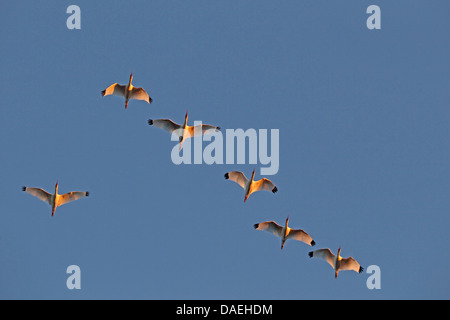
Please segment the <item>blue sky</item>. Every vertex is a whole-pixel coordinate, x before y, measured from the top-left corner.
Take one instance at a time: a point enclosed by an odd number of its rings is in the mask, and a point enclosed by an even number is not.
[[[0,61],[0,86],[2,113],[0,120],[1,201],[0,206],[0,299],[448,299],[450,254],[448,244],[450,173],[449,9],[449,1],[109,1],[16,1],[4,3],[0,13],[2,53]],[[174,144],[167,133],[147,125],[147,119],[168,118],[181,123],[187,108],[191,121],[198,120],[227,129],[280,129],[280,166],[278,174],[268,177],[278,186],[278,194],[257,192],[243,204],[243,190],[222,177],[227,171],[240,170],[248,176],[257,165],[173,165],[170,156]],[[366,283],[369,273],[340,272],[338,280],[327,263],[307,257],[311,247],[291,240],[281,252],[279,238],[253,229],[253,224],[270,219],[282,224],[289,214],[291,227],[305,229],[317,243],[313,249],[342,247],[342,257],[354,256],[364,268],[377,264],[381,270],[381,290],[368,290]],[[60,193],[89,190],[92,196],[58,208],[53,219],[50,207],[20,190],[22,186],[41,187],[51,192],[59,179]],[[100,96],[100,92],[115,81],[125,85],[132,71],[134,85],[144,87],[155,102],[131,101],[126,111],[122,98]],[[81,290],[66,289],[66,267],[75,264],[81,268]],[[66,29],[67,7],[73,3],[81,7],[81,30]],[[380,5],[382,30],[368,30],[366,8],[372,4]]]

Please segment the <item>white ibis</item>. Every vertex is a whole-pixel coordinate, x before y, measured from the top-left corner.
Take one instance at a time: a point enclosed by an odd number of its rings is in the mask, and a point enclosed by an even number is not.
[[[51,194],[40,188],[22,187],[22,190],[28,193],[49,204],[52,208],[52,216],[53,218],[56,208],[72,201],[80,199],[89,196],[89,192],[70,192],[62,195],[58,194],[58,182],[56,182],[55,189],[55,193]]]
[[[336,256],[332,253],[330,249],[321,249],[314,251],[308,253],[309,257],[321,258],[327,262],[332,266],[335,271],[335,278],[337,278],[339,271],[344,270],[352,270],[356,272],[360,273],[365,269],[352,257],[344,258],[340,257],[341,247],[339,247],[338,252]]]
[[[206,134],[208,134],[210,130],[220,131],[220,127],[209,125],[201,124],[203,125],[191,126],[187,125],[188,116],[188,112],[186,112],[184,124],[180,125],[176,123],[169,119],[158,119],[154,120],[150,119],[148,120],[148,124],[159,128],[167,131],[172,134],[174,133],[178,136],[180,144],[179,150],[181,150],[184,140],[188,138],[199,136]]]
[[[101,92],[102,96],[113,95],[120,96],[125,98],[125,109],[127,109],[128,103],[130,99],[143,100],[150,104],[153,100],[143,88],[139,87],[134,87],[132,84],[133,75],[131,72],[128,85],[120,85],[117,83],[113,84],[106,89]]]
[[[289,215],[286,220],[286,224],[282,227],[273,221],[268,221],[253,225],[255,229],[258,230],[268,231],[276,236],[281,238],[281,251],[284,246],[287,239],[291,239],[300,241],[305,243],[311,246],[315,246],[315,242],[310,235],[303,230],[299,229],[291,229],[288,225],[289,219]]]
[[[245,195],[244,202],[246,202],[249,196],[253,193],[257,191],[270,191],[274,193],[278,191],[277,187],[273,183],[273,182],[268,179],[264,178],[254,182],[255,169],[253,171],[251,179],[247,179],[243,173],[239,171],[235,171],[229,172],[225,174],[225,179],[233,181],[240,185],[244,190]]]

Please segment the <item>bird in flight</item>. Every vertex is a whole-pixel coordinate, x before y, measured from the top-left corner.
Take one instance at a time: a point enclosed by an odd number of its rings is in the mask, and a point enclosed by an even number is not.
[[[150,104],[153,100],[143,88],[139,87],[134,87],[132,84],[133,75],[131,72],[128,85],[120,85],[117,83],[113,84],[106,89],[101,92],[102,96],[113,95],[120,96],[125,98],[125,109],[127,109],[128,103],[130,99],[143,100]]]
[[[169,132],[178,136],[180,147],[179,145],[179,150],[181,150],[183,142],[188,138],[199,136],[210,133],[210,130],[220,131],[220,127],[209,125],[201,124],[203,125],[191,126],[187,125],[188,115],[188,110],[185,116],[185,120],[183,125],[178,124],[169,119],[158,119],[154,120],[150,119],[148,120],[148,124],[159,128]]]
[[[286,224],[282,227],[273,221],[269,221],[256,224],[254,226],[255,229],[270,232],[276,236],[281,238],[281,251],[284,246],[287,239],[291,239],[300,241],[305,243],[311,246],[315,246],[315,242],[310,235],[303,230],[299,229],[291,229],[288,225],[289,219],[289,215],[286,220]]]
[[[80,199],[89,196],[89,192],[70,192],[62,195],[58,194],[58,182],[56,182],[55,189],[55,193],[51,194],[40,188],[22,187],[22,190],[28,193],[49,204],[52,208],[52,216],[53,218],[56,208],[72,201]]]
[[[244,202],[246,202],[249,196],[254,192],[263,190],[266,191],[270,191],[274,193],[278,191],[277,187],[273,183],[273,182],[268,179],[264,178],[254,182],[255,169],[253,171],[251,179],[247,179],[243,173],[239,171],[235,171],[229,172],[225,174],[225,179],[233,181],[240,185],[244,190],[245,197],[244,198]]]
[[[337,278],[339,271],[344,270],[352,270],[361,274],[364,269],[353,257],[344,258],[340,257],[341,247],[339,247],[337,255],[333,254],[330,249],[321,249],[314,251],[308,253],[309,257],[321,258],[330,264],[335,271],[335,278]]]

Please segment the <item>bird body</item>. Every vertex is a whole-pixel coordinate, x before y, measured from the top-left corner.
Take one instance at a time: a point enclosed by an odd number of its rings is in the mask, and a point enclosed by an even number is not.
[[[140,87],[138,88],[132,85],[133,74],[131,73],[128,84],[126,85],[120,85],[116,83],[110,86],[106,89],[102,91],[102,96],[111,95],[121,96],[125,98],[125,109],[127,109],[128,103],[130,99],[142,100],[146,101],[150,104],[153,100],[144,89]]]
[[[353,257],[343,258],[340,256],[341,248],[339,247],[337,255],[333,254],[330,249],[320,249],[315,251],[309,252],[309,257],[315,257],[323,259],[331,265],[335,271],[335,278],[337,278],[339,271],[344,270],[352,270],[356,272],[361,273],[364,269]]]
[[[211,130],[220,131],[220,127],[209,125],[201,124],[203,125],[191,126],[187,125],[188,117],[188,112],[186,112],[184,123],[182,126],[178,124],[169,119],[157,119],[155,120],[149,119],[148,122],[149,125],[153,125],[170,133],[178,136],[180,145],[179,147],[180,151],[183,143],[186,139],[207,134]]]
[[[240,185],[244,190],[244,202],[246,202],[249,196],[253,193],[257,191],[271,191],[275,194],[278,190],[274,183],[268,179],[264,178],[254,182],[255,170],[253,171],[251,179],[247,179],[243,173],[239,171],[235,171],[229,172],[225,174],[225,179],[233,181]]]
[[[51,194],[40,188],[22,187],[22,190],[28,193],[49,204],[52,208],[52,218],[54,215],[55,211],[57,207],[78,199],[89,196],[89,192],[72,192],[60,195],[58,192],[58,182],[56,182],[55,189],[55,193]]]
[[[268,221],[253,225],[256,230],[268,231],[276,236],[281,238],[281,251],[285,244],[286,240],[291,239],[300,241],[305,243],[311,246],[315,246],[315,242],[310,235],[303,230],[299,229],[292,229],[288,226],[289,220],[289,215],[286,220],[285,226],[281,226],[273,221]]]

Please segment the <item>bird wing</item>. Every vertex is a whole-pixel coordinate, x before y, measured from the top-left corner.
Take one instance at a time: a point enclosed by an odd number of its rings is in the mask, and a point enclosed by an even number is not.
[[[41,200],[50,204],[51,196],[51,194],[40,188],[35,188],[23,187],[22,190],[36,197]]]
[[[343,270],[352,270],[357,272],[360,273],[364,270],[363,269],[357,261],[352,257],[347,257],[349,258],[342,259],[340,262],[340,269]]]
[[[206,125],[202,124],[203,125],[194,126],[190,126],[189,125],[188,130],[190,137],[194,137],[203,135],[209,133],[208,130],[212,130],[219,131],[220,129],[220,127],[218,127],[210,125]]]
[[[257,230],[267,231],[275,235],[276,236],[281,237],[282,227],[273,221],[266,221],[268,222],[264,222],[257,224],[254,225],[254,228]]]
[[[326,261],[327,262],[334,268],[334,260],[335,256],[333,254],[330,249],[318,249],[320,250],[313,251],[309,253],[310,258],[311,257],[320,258]]]
[[[245,186],[248,181],[248,180],[245,175],[241,172],[237,171],[233,171],[225,174],[225,179],[228,179],[235,182],[241,186],[243,188],[245,188]]]
[[[150,103],[153,101],[146,91],[142,88],[141,87],[137,88],[133,88],[131,93],[131,97],[132,99],[141,100],[148,101],[146,102]]]
[[[73,201],[89,196],[89,192],[72,192],[61,195],[60,197],[58,206],[60,206],[70,202]]]
[[[256,181],[253,182],[251,189],[251,193],[258,191],[264,190],[265,191],[271,191],[275,194],[278,190],[276,187],[269,179],[263,178],[263,179]]]
[[[124,98],[125,94],[126,86],[122,85],[120,85],[117,83],[116,83],[106,88],[108,89],[103,90],[102,93],[103,96],[110,95],[123,96]]]
[[[299,229],[291,229],[287,237],[287,239],[291,239],[300,241],[305,243],[311,246],[313,246],[316,244],[315,243],[311,236],[303,230]]]
[[[155,125],[154,126],[167,131],[171,133],[174,131],[183,128],[178,124],[174,123],[172,120],[168,119],[163,119],[151,120],[151,119],[147,122],[151,125]]]

